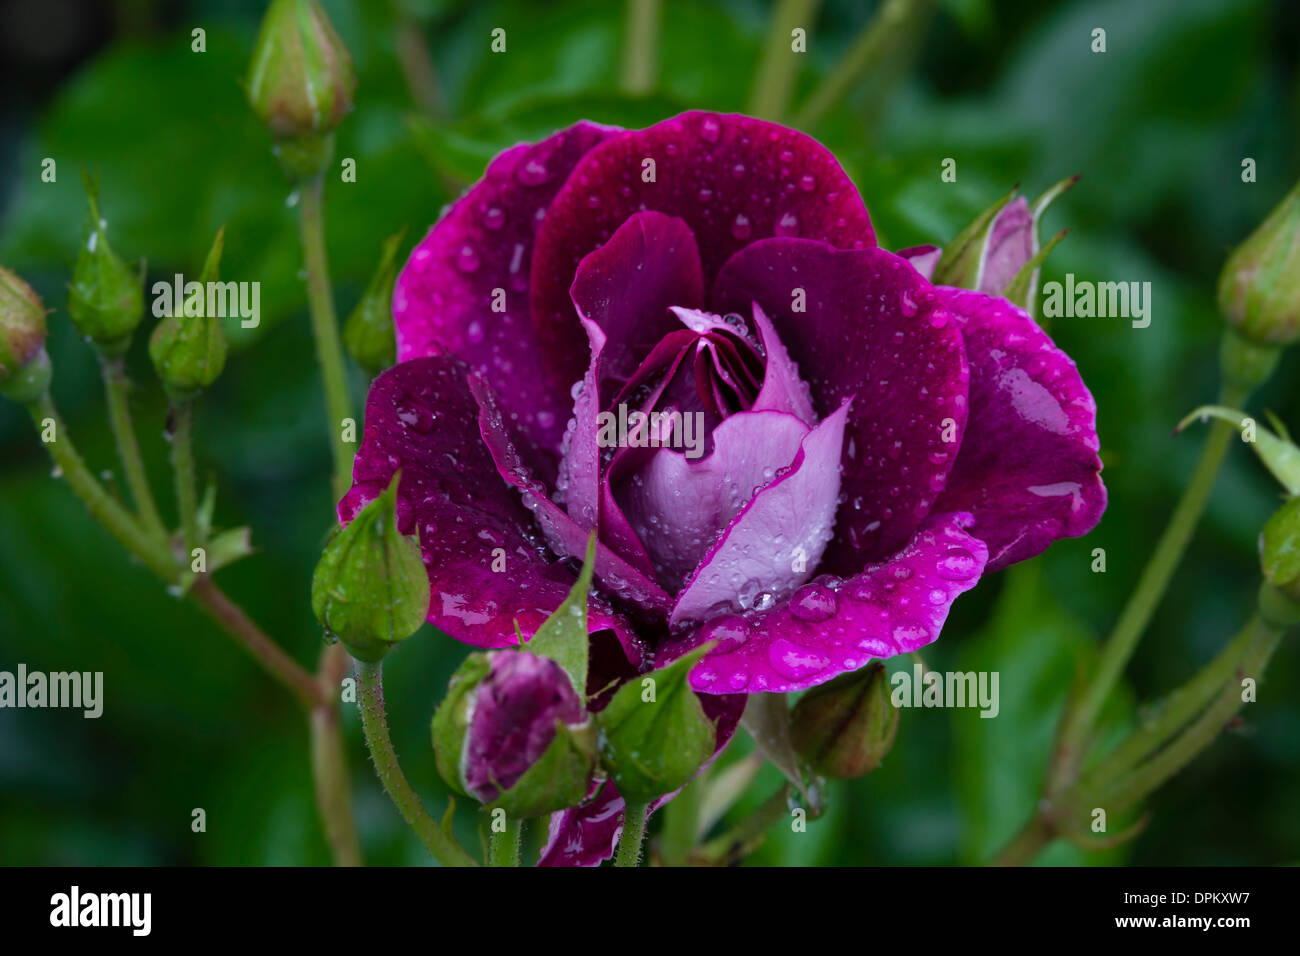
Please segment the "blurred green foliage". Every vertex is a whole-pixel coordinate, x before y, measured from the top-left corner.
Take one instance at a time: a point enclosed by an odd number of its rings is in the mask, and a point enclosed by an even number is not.
[[[905,710],[896,746],[880,770],[860,781],[830,785],[828,814],[798,835],[778,825],[754,863],[823,864],[982,862],[1031,810],[1064,691],[1115,618],[1192,467],[1202,434],[1170,435],[1174,422],[1216,394],[1214,280],[1223,258],[1300,176],[1300,9],[1266,0],[945,0],[928,26],[912,64],[866,80],[815,129],[856,180],[887,247],[945,240],[1015,181],[1031,195],[1072,172],[1085,177],[1048,214],[1047,230],[1071,229],[1043,276],[1151,281],[1155,316],[1147,330],[1104,319],[1058,320],[1051,332],[1078,363],[1097,400],[1111,508],[1091,537],[1059,543],[1031,566],[997,576],[960,601],[941,640],[923,655],[931,668],[1000,671],[1002,715],[982,721],[976,711]],[[240,0],[162,4],[124,0],[85,16],[98,32],[71,64],[32,65],[0,119],[0,259],[35,285],[49,307],[56,396],[83,452],[97,469],[117,469],[93,359],[66,321],[66,286],[84,212],[77,167],[98,171],[113,245],[125,258],[147,258],[150,280],[197,271],[213,232],[226,224],[225,275],[262,282],[262,327],[232,336],[228,371],[198,408],[199,462],[218,476],[217,523],[252,526],[258,554],[221,574],[223,586],[301,661],[312,665],[320,647],[307,586],[331,519],[328,452],[288,191],[239,87],[262,5]],[[170,597],[93,524],[58,481],[20,409],[0,404],[0,668],[105,671],[105,716],[88,722],[77,711],[0,711],[0,863],[322,863],[328,860],[311,793],[305,723],[287,696],[193,608]],[[744,110],[771,9],[761,0],[666,0],[656,93],[641,100],[617,94],[625,17],[622,3],[323,0],[357,64],[357,110],[340,129],[338,156],[357,158],[357,184],[327,189],[328,243],[340,312],[355,304],[384,237],[409,224],[414,239],[498,149],[582,118],[639,127],[685,107]],[[1247,721],[1154,798],[1152,825],[1131,847],[1101,855],[1057,845],[1046,862],[1273,863],[1300,860],[1300,681],[1293,641],[1280,652]],[[1115,727],[1131,718],[1133,704],[1177,685],[1213,654],[1253,605],[1257,533],[1279,498],[1252,455],[1235,448],[1206,518],[1110,712]],[[465,648],[427,628],[390,656],[386,679],[393,735],[411,782],[439,811],[446,799],[428,744],[428,720]],[[357,813],[369,862],[429,862],[382,794],[364,756],[355,714],[345,707]],[[876,4],[824,0],[795,90],[806,97],[852,42]],[[147,466],[161,494],[169,488],[163,400],[139,335],[130,357]],[[397,8],[436,64],[443,117],[419,119],[399,66]],[[1288,356],[1256,404],[1300,424],[1296,356]],[[779,785],[769,767],[732,819]],[[461,840],[476,848],[473,813],[461,810]],[[489,32],[505,27],[509,52],[490,55]],[[957,184],[939,182],[942,158],[958,159]],[[40,159],[57,159],[58,183],[40,182]],[[1089,52],[1090,31],[1107,29],[1107,53]],[[1107,573],[1089,571],[1094,547],[1107,549]],[[206,53],[190,52],[190,29],[206,29]],[[1255,158],[1259,181],[1242,184],[1239,164]],[[207,833],[190,832],[194,807],[207,810]]]

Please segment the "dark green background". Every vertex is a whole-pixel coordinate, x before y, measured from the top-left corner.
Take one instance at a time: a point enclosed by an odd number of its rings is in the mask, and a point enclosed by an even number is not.
[[[1033,803],[1051,731],[1071,674],[1113,622],[1194,463],[1205,429],[1171,437],[1172,424],[1216,393],[1214,281],[1224,257],[1300,176],[1300,11],[1295,3],[1228,0],[945,1],[928,27],[915,61],[871,77],[816,130],[859,184],[886,247],[945,239],[1016,181],[1031,195],[1072,172],[1085,177],[1047,216],[1046,232],[1070,228],[1045,273],[1153,283],[1153,323],[1141,331],[1115,319],[1058,319],[1052,331],[1095,393],[1111,505],[1098,530],[1015,572],[998,575],[961,600],[927,664],[1001,672],[1002,715],[981,721],[975,711],[904,711],[896,749],[874,776],[829,788],[830,813],[799,836],[779,828],[754,860],[798,864],[980,862],[1019,825]],[[307,327],[293,212],[264,134],[247,112],[240,87],[262,4],[234,0],[169,4],[0,1],[4,93],[0,129],[0,261],[25,275],[49,305],[55,396],[94,469],[116,468],[93,357],[66,321],[66,286],[85,214],[78,167],[98,170],[114,248],[149,263],[150,279],[196,273],[213,232],[226,224],[225,278],[262,282],[263,328],[237,341],[223,378],[200,405],[198,455],[219,482],[218,524],[251,524],[259,553],[219,575],[222,584],[304,664],[314,665],[320,639],[307,602],[309,575],[331,519],[323,406]],[[70,711],[0,711],[0,864],[326,863],[308,776],[306,724],[287,696],[195,609],[171,598],[90,521],[51,470],[29,422],[13,404],[0,404],[0,669],[104,670],[106,710],[97,722]],[[639,126],[688,106],[743,111],[771,7],[762,1],[667,2],[656,96],[631,102],[616,94],[624,18],[622,3],[412,3],[442,82],[450,119],[434,132],[407,124],[412,107],[394,56],[392,7],[382,0],[324,0],[360,74],[356,110],[339,131],[339,155],[358,158],[358,183],[327,188],[328,240],[340,311],[353,307],[385,236],[408,224],[408,246],[439,214],[449,177],[473,178],[497,149],[581,118]],[[1154,798],[1151,827],[1128,849],[1101,858],[1059,845],[1043,858],[1055,862],[1274,863],[1300,860],[1300,657],[1287,641],[1244,724]],[[1261,466],[1236,445],[1205,520],[1135,660],[1117,715],[1181,682],[1220,646],[1253,606],[1256,532],[1280,499]],[[427,742],[427,720],[464,648],[426,628],[390,658],[386,679],[394,736],[412,782],[439,811],[446,801]],[[369,862],[428,862],[376,785],[350,712],[346,728],[360,828]],[[144,349],[144,329],[130,355],[135,409],[150,473],[171,513],[163,401]],[[875,4],[826,0],[814,25],[798,88],[806,96],[864,24]],[[1256,401],[1300,427],[1294,355]],[[505,27],[509,53],[490,55],[488,32]],[[957,158],[958,183],[940,183],[940,160]],[[58,160],[57,184],[39,182],[43,156]],[[1108,53],[1089,52],[1094,26],[1107,28]],[[1107,549],[1107,573],[1089,572],[1091,548]],[[207,29],[207,53],[190,53],[190,29]],[[1241,183],[1240,161],[1257,159],[1258,183]],[[207,810],[207,833],[190,832],[193,807]],[[464,840],[474,845],[473,813],[462,809]],[[762,776],[754,801],[777,784]]]

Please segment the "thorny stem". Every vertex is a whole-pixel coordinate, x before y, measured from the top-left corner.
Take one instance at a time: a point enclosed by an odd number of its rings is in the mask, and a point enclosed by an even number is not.
[[[507,817],[505,821],[505,830],[498,832],[492,832],[489,844],[489,865],[495,867],[516,867],[520,866],[523,820]]]
[[[615,863],[616,867],[635,867],[639,865],[642,851],[648,807],[646,804],[629,804],[625,807],[623,825],[617,848]]]
[[[172,404],[172,437],[175,490],[185,552],[189,555],[194,548],[202,546],[197,519],[197,501],[193,447],[193,403],[188,401]]]
[[[792,30],[799,26],[810,33],[820,0],[780,0],[773,15],[761,60],[758,67],[749,112],[764,119],[781,121],[786,111],[798,68],[804,58],[792,49]]]
[[[378,662],[357,661],[355,665],[358,680],[359,702],[365,741],[378,775],[387,793],[403,818],[434,857],[444,866],[473,866],[477,864],[450,834],[446,833],[425,809],[421,800],[405,777],[392,744],[387,723],[382,686],[382,665]]]
[[[654,87],[657,69],[658,42],[660,33],[661,0],[627,0],[626,34],[624,40],[622,86],[626,92],[636,95],[648,94]]]
[[[348,655],[340,644],[326,646],[321,656],[318,677],[321,698],[311,710],[312,765],[317,804],[336,866],[361,866],[363,861],[353,813],[347,758],[342,736],[338,699],[338,689],[348,666]]]

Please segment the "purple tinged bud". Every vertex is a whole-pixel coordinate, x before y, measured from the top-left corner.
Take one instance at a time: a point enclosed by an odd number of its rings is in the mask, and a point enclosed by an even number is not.
[[[24,403],[40,398],[48,387],[50,372],[49,362],[44,350],[46,335],[46,311],[39,297],[26,282],[10,270],[0,267],[0,394]]]
[[[892,703],[885,666],[876,661],[867,667],[838,677],[809,691],[798,701],[791,714],[791,738],[796,750],[812,769],[825,776],[843,779],[861,777],[876,769],[893,744],[899,721],[899,712]]]
[[[555,661],[520,649],[471,655],[453,677],[446,700],[439,706],[432,725],[435,754],[441,774],[453,788],[486,804],[504,807],[512,817],[533,817],[578,804],[587,793],[594,764],[594,728],[564,669]]]
[[[1242,337],[1257,344],[1284,346],[1300,340],[1300,184],[1298,184],[1257,230],[1244,241],[1230,256],[1220,277],[1218,289],[1218,302],[1223,315]]]

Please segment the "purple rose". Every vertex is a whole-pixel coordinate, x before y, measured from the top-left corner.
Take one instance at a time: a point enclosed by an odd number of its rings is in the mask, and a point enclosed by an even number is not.
[[[988,294],[934,286],[921,272],[935,257],[906,258],[880,249],[858,191],[826,148],[797,131],[744,116],[689,112],[638,132],[580,123],[538,143],[513,146],[490,164],[482,180],[448,210],[412,253],[392,294],[399,363],[372,384],[354,482],[338,509],[345,522],[403,469],[398,517],[402,531],[419,533],[432,590],[430,622],[460,640],[486,648],[516,644],[515,621],[529,635],[565,598],[593,527],[599,532],[591,613],[592,691],[716,640],[690,679],[732,727],[739,706],[730,695],[798,690],[936,640],[953,600],[986,573],[1038,554],[1054,540],[1090,531],[1105,507],[1093,401],[1073,363],[1023,311]],[[996,267],[1012,268],[1018,245],[1007,240]],[[613,805],[607,787],[584,813]]]

